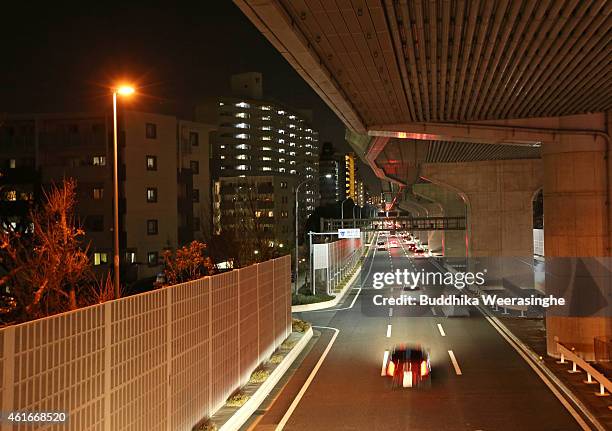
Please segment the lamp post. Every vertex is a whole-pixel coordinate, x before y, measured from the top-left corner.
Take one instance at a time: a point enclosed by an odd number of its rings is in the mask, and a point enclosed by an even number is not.
[[[299,263],[299,247],[298,242],[299,238],[299,205],[298,192],[300,187],[308,182],[312,181],[312,179],[306,179],[297,185],[295,192],[295,283],[295,293],[298,294]]]
[[[344,227],[344,210],[343,212],[344,203],[350,198],[348,197],[344,199],[341,204],[341,225],[343,229]]]
[[[119,250],[119,211],[118,207],[119,203],[119,198],[118,194],[119,190],[118,181],[118,138],[117,115],[117,95],[128,96],[134,93],[134,88],[130,86],[119,86],[113,90],[113,149],[114,153],[113,164],[113,176],[114,198],[114,226],[113,230],[114,238],[114,257],[113,261],[114,265],[114,285],[115,299],[120,298],[120,276],[119,269],[120,265]]]

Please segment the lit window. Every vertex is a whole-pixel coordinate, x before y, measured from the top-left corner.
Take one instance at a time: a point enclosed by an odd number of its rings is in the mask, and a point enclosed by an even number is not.
[[[8,190],[5,194],[5,200],[10,201],[16,201],[17,199],[17,195],[16,190]]]
[[[249,135],[244,133],[239,134],[235,135],[235,138],[238,139],[248,139],[249,137]]]
[[[93,190],[93,199],[95,200],[99,200],[103,199],[104,192],[104,188],[102,187],[94,187]]]
[[[156,156],[148,155],[146,157],[146,169],[152,171],[158,170],[157,169],[157,160]]]
[[[237,149],[242,150],[246,150],[250,149],[250,146],[246,144],[239,144],[234,147]]]
[[[240,103],[236,103],[235,106],[241,108],[250,108],[250,105],[248,103],[242,102],[238,102]]]
[[[264,156],[260,159],[264,161],[268,161],[273,160],[270,158],[272,157]]]
[[[295,147],[296,146],[295,142],[290,142],[289,145],[291,147]]]
[[[288,163],[291,165],[295,165],[296,163],[296,161],[292,160]]]
[[[268,106],[264,106],[266,105],[262,106],[261,105],[260,109],[265,111],[269,111],[271,108]]]
[[[239,154],[235,156],[236,159],[241,160],[247,160],[248,158],[248,156],[244,154]]]
[[[16,167],[16,159],[10,159],[9,162],[9,168],[11,169],[15,169]]]
[[[235,114],[235,117],[238,118],[248,118],[248,114],[243,112],[239,112]]]
[[[294,151],[292,151],[290,152],[289,153],[290,156],[295,156],[296,154],[296,152]]]
[[[271,130],[271,126],[262,126],[261,129],[263,131],[269,131]]]
[[[285,111],[284,110],[281,110],[277,111],[277,114],[282,115],[286,114],[285,113]]]
[[[295,115],[290,115],[288,118],[292,120],[296,118]]]
[[[158,265],[159,256],[158,252],[154,251],[156,252],[148,252],[147,255],[147,262],[149,266],[154,266]]]
[[[279,151],[277,152],[281,153],[285,153],[285,149],[281,148],[277,150]]]
[[[100,156],[93,156],[92,163],[93,166],[106,166],[106,157],[102,155]]]
[[[263,168],[262,166],[262,171],[271,171],[272,169],[271,167],[265,166]]]
[[[262,147],[262,151],[270,151],[273,149],[270,147]]]
[[[284,139],[278,139],[278,143],[282,144],[286,142],[285,141]]]
[[[221,150],[222,149],[225,149],[227,147],[224,145],[220,145]]]
[[[290,170],[290,174],[296,174],[296,170]]]
[[[250,125],[246,123],[239,123],[234,126],[237,128],[246,129],[250,128]]]
[[[263,121],[270,121],[271,117],[269,116],[264,116],[260,119]]]
[[[289,124],[289,126],[288,127],[292,129],[296,128],[297,127],[293,124]]]
[[[108,253],[104,252],[95,252],[94,255],[94,265],[97,266],[108,263]]]
[[[285,132],[285,130],[283,129],[279,129],[278,132],[280,134],[284,134]]]
[[[286,159],[284,158],[280,158],[278,159],[279,163],[284,163]]]
[[[225,105],[224,102],[219,102],[219,106],[224,106]]]
[[[220,159],[225,159],[225,155],[220,155]]]
[[[268,211],[268,217],[272,217],[274,216],[274,212],[272,211]]]
[[[157,188],[147,188],[146,191],[146,199],[148,203],[152,203],[157,202]]]
[[[238,170],[250,170],[250,166],[248,165],[237,165],[236,168]]]
[[[279,172],[283,173],[286,172],[286,169],[281,167],[280,169],[279,167]]]
[[[264,141],[270,141],[271,139],[271,137],[269,136],[263,136],[262,139]]]

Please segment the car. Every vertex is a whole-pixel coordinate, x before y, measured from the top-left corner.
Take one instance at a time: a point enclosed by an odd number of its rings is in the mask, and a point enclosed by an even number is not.
[[[413,345],[401,344],[395,346],[388,356],[385,368],[386,372],[386,376],[392,378],[392,386],[395,388],[411,388],[431,385],[431,365],[429,351],[418,345]]]

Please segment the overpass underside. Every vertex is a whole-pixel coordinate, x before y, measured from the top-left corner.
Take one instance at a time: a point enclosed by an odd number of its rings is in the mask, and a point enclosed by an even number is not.
[[[430,243],[440,244],[476,260],[487,258],[533,259],[533,199],[542,190],[544,211],[544,244],[547,263],[545,290],[568,298],[570,311],[586,299],[600,298],[589,313],[547,316],[548,354],[557,355],[553,340],[559,339],[592,359],[594,336],[612,337],[612,320],[606,300],[612,297],[609,259],[612,236],[610,141],[612,94],[609,36],[612,25],[609,1],[563,2],[554,1],[472,2],[383,1],[362,3],[274,0],[234,0],[241,9],[347,126],[347,139],[357,153],[396,194],[396,204],[419,217],[465,217],[467,230],[462,235],[441,231],[427,233]],[[498,266],[501,278],[512,276],[515,266]]]

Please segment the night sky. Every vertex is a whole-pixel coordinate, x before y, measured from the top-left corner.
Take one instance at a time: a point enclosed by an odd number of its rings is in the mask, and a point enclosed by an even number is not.
[[[140,95],[129,102],[131,109],[176,115],[191,120],[195,104],[208,98],[229,94],[229,76],[234,73],[258,71],[264,75],[264,96],[280,101],[293,108],[311,109],[314,114],[314,126],[319,130],[321,142],[332,141],[338,151],[350,151],[344,140],[344,126],[335,115],[230,0],[208,0],[179,5],[150,6],[138,5],[114,7],[105,2],[88,5],[82,3],[64,8],[54,5],[4,9],[0,34],[2,42],[2,58],[0,70],[0,112],[13,113],[80,112],[110,108],[109,85],[122,79],[137,83]],[[373,175],[368,175],[368,182],[372,182]]]

